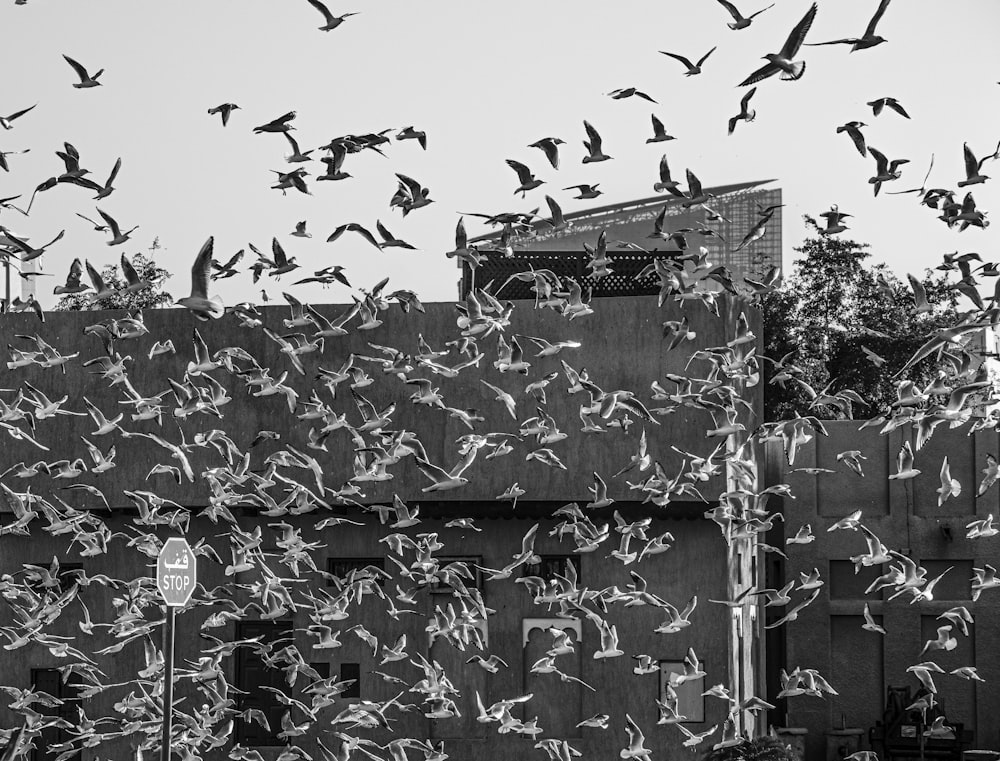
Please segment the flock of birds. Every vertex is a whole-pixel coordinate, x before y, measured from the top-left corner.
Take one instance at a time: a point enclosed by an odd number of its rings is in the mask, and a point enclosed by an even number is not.
[[[0,399],[0,427],[28,457],[0,473],[0,489],[14,518],[0,527],[0,536],[44,534],[68,540],[67,555],[92,558],[127,549],[155,559],[165,532],[188,533],[193,517],[218,524],[229,546],[198,539],[195,553],[220,567],[228,581],[212,589],[200,584],[190,606],[203,611],[201,654],[180,675],[204,702],[177,706],[173,750],[187,759],[230,745],[235,720],[268,724],[260,709],[239,710],[238,691],[227,679],[226,661],[244,647],[284,673],[288,690],[271,690],[282,705],[280,760],[308,759],[297,738],[312,735],[321,760],[447,758],[446,743],[400,737],[380,746],[363,732],[390,729],[404,711],[443,721],[459,715],[457,686],[438,662],[409,647],[404,634],[390,642],[358,624],[338,629],[358,606],[383,606],[392,622],[416,611],[430,588],[448,587],[454,598],[436,605],[426,631],[470,655],[468,663],[492,673],[509,666],[489,650],[481,629],[493,611],[472,579],[513,582],[551,615],[591,625],[599,642],[593,660],[633,656],[637,675],[660,673],[655,655],[627,653],[607,612],[647,605],[663,614],[656,633],[670,636],[692,625],[699,597],[670,602],[636,570],[671,548],[674,536],[656,532],[650,516],[630,521],[614,508],[605,476],[593,472],[592,501],[557,509],[550,534],[582,554],[601,551],[628,568],[629,584],[598,589],[583,585],[572,562],[550,579],[531,574],[540,524],[532,525],[507,563],[496,569],[448,559],[437,533],[420,531],[419,508],[396,495],[389,505],[366,502],[365,485],[387,482],[409,457],[424,478],[420,494],[462,489],[487,462],[520,451],[525,462],[566,470],[559,453],[571,436],[628,435],[635,451],[612,477],[636,500],[661,509],[676,501],[704,500],[726,543],[747,541],[776,554],[815,540],[808,524],[790,532],[784,549],[763,541],[781,514],[767,508],[770,498],[792,496],[787,484],[759,487],[753,444],[780,440],[791,469],[820,477],[826,468],[794,468],[796,452],[824,429],[821,412],[849,413],[865,400],[851,389],[811,389],[794,357],[764,358],[746,316],[740,315],[731,341],[691,351],[685,373],[652,380],[648,391],[606,388],[572,359],[578,340],[519,334],[506,283],[477,284],[456,307],[454,336],[420,336],[415,347],[369,342],[370,350],[325,367],[338,337],[378,329],[393,301],[414,320],[425,308],[410,289],[386,293],[388,277],[370,288],[353,289],[343,266],[328,266],[296,281],[352,288],[352,304],[334,317],[283,292],[290,310],[280,334],[248,301],[228,308],[212,292],[212,282],[237,275],[244,251],[220,261],[210,237],[193,260],[190,295],[176,301],[201,322],[228,317],[268,338],[268,356],[256,356],[240,345],[211,349],[196,327],[186,372],[163,389],[139,388],[122,347],[148,334],[141,310],[95,323],[84,330],[104,351],[91,357],[65,352],[35,332],[9,345],[8,385]],[[123,736],[147,753],[158,747],[164,654],[158,649],[160,595],[150,577],[126,580],[80,570],[62,572],[56,558],[0,577],[8,624],[0,628],[8,652],[34,644],[67,661],[58,671],[79,681],[84,699],[114,689],[116,715],[72,721],[51,714],[59,699],[34,688],[0,687],[23,722],[6,736],[5,761],[24,755],[46,727],[64,728],[72,738],[51,750],[60,761]],[[998,428],[992,384],[967,340],[1000,322],[1000,279],[991,297],[980,295],[980,279],[1000,275],[997,264],[956,252],[941,265],[961,278],[952,286],[972,304],[957,325],[935,333],[899,372],[898,401],[864,426],[913,427],[916,441],[903,444],[892,479],[916,478],[916,454],[940,425]],[[705,211],[700,229],[668,230],[665,206],[648,238],[671,243],[638,277],[658,283],[660,304],[679,304],[681,318],[662,323],[667,350],[681,352],[697,337],[684,310],[705,308],[718,317],[721,294],[751,299],[781,285],[776,268],[759,278],[736,276],[688,239],[715,234],[713,197],[689,168],[684,190],[662,157],[655,187],[681,206]],[[198,513],[157,495],[152,485],[123,492],[136,511],[121,531],[83,501],[118,502],[79,476],[111,471],[126,443],[143,441],[160,454],[145,478],[204,484],[206,507]],[[677,687],[708,676],[691,648],[681,673],[671,676],[657,705],[659,724],[675,726],[684,747],[740,742],[743,715],[775,707],[762,697],[740,698],[719,683],[703,692],[727,705],[726,720],[695,734],[679,709]],[[352,512],[373,513],[388,532],[380,541],[393,572],[371,566],[336,577],[319,562],[324,544],[306,539],[289,517],[316,514],[315,531],[350,530]],[[401,689],[388,701],[336,699],[351,685],[313,670],[311,651],[331,652],[350,634],[368,644],[381,666],[399,662],[410,674],[373,673]],[[123,163],[119,157],[104,183],[93,180],[72,143],[57,152],[65,170],[38,184],[24,210],[17,196],[0,199],[3,258],[14,268],[44,255],[65,233],[36,248],[2,224],[12,211],[29,215],[38,194],[71,184],[107,199]],[[856,510],[829,529],[856,531],[865,542],[854,566],[887,568],[870,589],[917,602],[931,600],[939,578],[879,540]],[[450,256],[475,269],[489,256],[511,255],[516,237],[571,227],[555,199],[547,195],[548,219],[534,211],[477,214],[500,233],[477,246],[470,243],[461,217]],[[414,127],[339,138],[303,152],[293,136],[294,110],[252,130],[285,138],[296,166],[322,150],[326,181],[343,181],[349,155],[412,139],[426,151],[428,135]],[[803,45],[845,45],[858,52],[886,42],[875,30],[891,2],[882,0],[861,37],[806,44],[819,7],[813,3],[776,52],[740,86],[804,77]],[[980,157],[964,145],[966,175],[954,188],[926,187],[905,190],[959,231],[989,223],[966,187],[987,181],[982,167],[1000,151]],[[530,715],[530,693],[487,702],[477,693],[478,721],[503,734],[531,737],[551,761],[568,761],[581,753],[566,740],[537,738],[545,731]],[[262,430],[250,442],[236,442],[222,427],[191,433],[189,420],[221,420],[238,390],[271,405],[287,404],[287,431]],[[535,309],[549,309],[569,322],[598,310],[578,280],[540,268],[510,276],[531,286]],[[744,393],[761,383],[763,362],[775,366],[770,383],[796,383],[808,392],[817,415],[770,422],[757,421]],[[416,431],[398,427],[398,410],[408,403],[425,415],[450,415],[469,430],[455,442],[455,464],[432,462]],[[748,588],[717,604],[736,607],[758,599],[786,611],[768,629],[794,621],[818,598],[823,581],[818,570],[777,589]],[[91,262],[76,259],[55,294],[87,294],[91,304],[157,287],[121,255],[124,289],[109,288]],[[107,404],[68,405],[69,393],[47,392],[15,373],[29,367],[57,380],[70,362],[80,362],[108,385]],[[660,451],[652,431],[670,414],[709,416],[708,452]],[[561,666],[582,647],[565,629],[552,627],[552,647],[529,671],[597,690]],[[498,371],[503,383],[477,378],[490,392],[491,409],[452,407],[438,383],[480,375],[485,366]],[[310,623],[275,641],[216,637],[235,620],[282,620],[295,614]],[[900,178],[905,159],[892,159],[866,142],[861,121],[836,127],[876,163],[873,190]],[[275,236],[268,255],[251,244],[253,281],[276,280],[301,268]],[[780,698],[836,694],[835,687],[813,668],[783,670]],[[427,186],[399,173],[389,204],[405,217],[433,202]],[[377,249],[414,247],[378,221],[374,232],[356,221],[338,225],[327,241],[352,233]],[[111,684],[97,659],[142,647],[146,667],[126,683]],[[973,619],[967,607],[957,607],[920,654],[953,650]],[[94,428],[77,443],[47,439],[45,420],[63,415],[91,418]],[[614,253],[603,231],[587,250],[590,279],[613,273]],[[640,724],[626,714],[623,759],[653,757]],[[910,668],[927,692],[913,707],[927,712],[935,704],[934,661],[921,661]],[[118,247],[134,232],[98,207],[99,222],[79,214]],[[900,375],[930,356],[940,360],[939,377],[923,389]],[[600,133],[585,120],[584,164],[610,160]],[[275,190],[310,193],[307,169],[276,173]],[[762,208],[735,250],[761,240],[777,207]],[[523,198],[544,184],[526,163],[510,159]],[[559,393],[580,400],[576,420],[556,420],[548,400]],[[110,590],[113,611],[92,614],[83,594],[94,585]],[[547,136],[532,144],[557,171],[565,140]],[[348,478],[333,484],[326,460],[350,446]],[[994,567],[976,568],[973,598],[1000,585]],[[101,74],[64,55],[83,89],[100,86]],[[381,409],[364,395],[371,384],[394,385],[393,402]],[[820,234],[838,235],[851,215],[833,205]],[[962,493],[944,460],[940,472],[940,502]],[[334,15],[320,0],[309,0],[331,32],[355,14]],[[75,620],[84,638],[54,635],[47,629],[63,616]],[[719,0],[740,32],[771,6],[744,17],[734,4]],[[992,515],[967,526],[971,540],[997,535]],[[910,119],[900,102],[885,96],[869,103],[876,118],[886,109]],[[716,48],[695,60],[663,50],[696,77]],[[864,477],[862,451],[839,453],[838,464]],[[727,129],[755,119],[748,90]],[[241,526],[235,507],[252,506],[263,518],[251,531]],[[983,495],[998,478],[998,463],[991,455],[977,493]],[[4,131],[22,126],[33,105],[0,118]],[[260,752],[237,744],[228,753],[233,761],[261,761]],[[179,352],[171,340],[155,340],[146,360]],[[240,106],[225,102],[209,110],[226,127]],[[531,489],[514,482],[496,500],[514,504]],[[705,496],[702,492],[713,478],[729,474],[725,493]],[[609,730],[610,715],[600,713],[581,722],[587,729]],[[656,102],[649,94],[628,86],[608,95]],[[583,200],[600,196],[597,184],[568,186]],[[46,314],[37,301],[15,299],[8,308]],[[482,532],[473,518],[455,517],[444,526]],[[915,311],[932,308],[913,277]],[[953,677],[982,681],[971,664],[951,671]],[[652,143],[672,140],[654,114]],[[112,643],[91,653],[83,643],[98,635]],[[886,634],[865,607],[865,630]],[[305,220],[290,235],[309,237]]]

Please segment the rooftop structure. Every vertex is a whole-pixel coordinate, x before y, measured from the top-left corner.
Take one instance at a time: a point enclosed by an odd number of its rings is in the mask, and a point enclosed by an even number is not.
[[[544,220],[535,221],[529,233],[511,236],[508,251],[490,251],[487,244],[500,238],[501,233],[491,233],[472,240],[487,257],[474,276],[471,267],[464,262],[460,296],[464,297],[474,282],[482,285],[492,280],[499,284],[512,274],[531,267],[550,269],[558,275],[574,277],[591,296],[648,295],[658,292],[657,280],[654,276],[637,282],[635,278],[657,255],[680,251],[684,245],[691,249],[706,247],[710,263],[727,267],[736,278],[746,275],[757,278],[773,266],[781,267],[781,208],[775,209],[762,237],[737,250],[747,233],[759,219],[758,211],[782,204],[782,189],[761,187],[775,180],[761,180],[710,187],[705,192],[714,197],[708,205],[683,206],[684,199],[671,195],[661,195],[564,214],[567,228],[556,231]],[[601,231],[606,231],[612,274],[598,280],[587,274],[588,256],[584,250],[584,243],[593,247]],[[669,240],[651,237],[656,219],[664,211],[663,233],[682,232],[684,236]],[[527,284],[520,288],[514,283],[500,295],[506,298],[530,298]]]

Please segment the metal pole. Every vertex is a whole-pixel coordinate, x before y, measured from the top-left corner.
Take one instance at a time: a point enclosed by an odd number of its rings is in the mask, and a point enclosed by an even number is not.
[[[174,640],[175,607],[166,605],[166,615],[163,640],[164,670],[163,711],[161,740],[160,761],[170,761],[173,691]]]

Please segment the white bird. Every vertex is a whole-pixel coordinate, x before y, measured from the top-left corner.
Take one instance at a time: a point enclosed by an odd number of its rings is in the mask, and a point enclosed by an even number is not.
[[[914,455],[909,440],[905,440],[897,456],[897,473],[887,476],[891,480],[905,480],[915,478],[922,471],[913,467],[914,461]]]
[[[508,664],[501,658],[495,654],[490,654],[489,659],[477,654],[465,661],[468,663],[475,663],[490,673],[497,673],[501,664],[504,668],[508,668]]]
[[[418,455],[414,455],[418,469],[433,483],[421,490],[425,492],[452,490],[463,486],[470,482],[468,478],[461,475],[472,463],[479,451],[475,448],[470,448],[468,452],[463,458],[449,473],[441,468],[428,462]]]
[[[867,602],[866,602],[863,610],[863,614],[865,622],[861,627],[865,630],[885,635],[886,633],[885,629],[876,622],[871,613]]]
[[[627,712],[625,718],[625,729],[628,736],[628,746],[620,751],[619,755],[621,759],[625,759],[640,758],[646,761],[650,761],[652,751],[644,747],[645,737],[639,726],[635,722]]]
[[[204,321],[221,318],[226,311],[222,302],[218,297],[209,297],[208,292],[214,244],[214,238],[210,236],[196,257],[191,272],[191,291],[190,296],[179,299],[175,303],[190,310],[197,319]]]
[[[815,17],[818,5],[814,2],[804,16],[792,30],[781,49],[778,53],[768,54],[764,56],[768,63],[747,77],[739,86],[747,86],[755,84],[780,72],[783,80],[797,80],[803,75],[806,65],[804,61],[796,61],[792,60],[802,45]]]
[[[949,497],[958,497],[961,493],[962,488],[960,482],[951,477],[949,464],[947,456],[943,458],[940,474],[941,485],[937,490],[939,508]]]

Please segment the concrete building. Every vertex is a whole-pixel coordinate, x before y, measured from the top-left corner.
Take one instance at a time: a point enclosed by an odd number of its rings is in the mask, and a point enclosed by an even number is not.
[[[14,646],[23,607],[33,607],[99,573],[132,583],[130,587],[89,583],[44,628],[96,660],[108,690],[66,684],[55,669],[68,663],[58,647],[28,642],[0,651],[2,684],[44,690],[65,699],[64,706],[37,710],[76,721],[79,708],[109,733],[129,724],[142,737],[143,694],[158,694],[161,608],[134,602],[149,591],[159,540],[179,530],[158,524],[125,493],[147,490],[166,501],[158,515],[191,511],[188,540],[202,543],[198,593],[177,618],[178,712],[194,715],[208,700],[196,685],[221,684],[211,670],[222,670],[237,711],[262,711],[271,728],[241,718],[216,725],[220,745],[208,758],[223,758],[238,742],[272,760],[291,742],[319,759],[318,739],[336,749],[340,730],[385,743],[401,736],[443,741],[451,759],[516,759],[533,750],[527,738],[478,721],[477,695],[486,706],[530,693],[534,698],[509,712],[523,723],[536,717],[543,736],[568,740],[588,758],[614,758],[626,744],[625,714],[640,726],[657,759],[688,758],[677,727],[657,724],[663,678],[694,648],[708,675],[684,685],[682,699],[691,732],[702,732],[725,719],[725,702],[699,694],[711,684],[733,682],[732,609],[707,602],[730,595],[729,553],[717,526],[701,515],[727,486],[721,473],[697,484],[709,505],[682,496],[662,507],[641,504],[630,485],[646,477],[637,470],[612,478],[634,457],[644,428],[650,454],[669,473],[679,473],[717,446],[705,436],[713,421],[706,411],[682,406],[653,426],[634,419],[631,428],[606,427],[604,435],[580,436],[580,397],[568,394],[560,358],[606,389],[631,390],[648,402],[650,381],[684,371],[692,351],[730,341],[741,311],[759,333],[759,318],[746,304],[720,297],[721,320],[699,305],[683,309],[697,337],[682,350],[669,351],[659,324],[682,316],[676,303],[658,309],[655,296],[605,300],[592,316],[570,320],[520,301],[506,334],[580,341],[556,357],[527,352],[530,375],[502,374],[493,366],[492,340],[479,342],[487,357],[454,377],[410,373],[432,379],[451,408],[487,418],[476,430],[511,435],[512,454],[472,462],[466,487],[428,494],[429,481],[407,456],[387,470],[392,480],[357,481],[360,491],[340,500],[332,493],[372,463],[345,428],[330,434],[324,450],[309,448],[313,420],[297,418],[306,408],[289,409],[285,395],[253,396],[245,378],[221,368],[192,372],[190,383],[205,388],[210,374],[233,398],[214,415],[209,410],[176,416],[168,379],[181,382],[194,357],[192,329],[196,326],[210,352],[248,353],[297,392],[300,404],[314,392],[358,428],[363,421],[345,382],[332,397],[317,378],[318,370],[340,368],[350,356],[373,382],[357,389],[378,411],[393,403],[392,429],[416,432],[430,460],[448,470],[458,458],[456,439],[473,431],[443,408],[409,403],[413,390],[373,359],[386,344],[415,356],[423,340],[438,350],[457,334],[455,305],[428,304],[426,313],[383,312],[381,327],[327,340],[321,352],[303,355],[300,374],[263,330],[241,326],[234,317],[196,325],[185,310],[150,310],[145,316],[146,335],[113,342],[134,391],[148,399],[166,390],[162,422],[129,419],[136,410],[113,368],[82,363],[107,352],[90,325],[125,316],[109,312],[50,313],[44,326],[25,313],[0,319],[0,341],[29,348],[19,336],[39,334],[60,353],[81,353],[63,365],[11,368],[3,385],[45,395],[76,415],[37,415],[33,443],[4,435],[25,424],[8,414],[0,431],[0,482],[6,485],[0,570],[4,583],[31,583],[38,600],[0,599],[0,623]],[[614,604],[602,616],[621,636],[621,657],[594,658],[603,645],[594,619],[537,601],[517,578],[570,573],[570,564],[582,589],[642,586],[681,609],[697,594],[693,625],[668,635],[654,631],[666,616],[657,606]],[[440,540],[436,564],[465,563],[465,586],[479,589],[491,614],[473,624],[487,649],[509,665],[493,675],[468,660],[478,649],[427,631],[461,610],[454,586],[414,582],[415,550],[391,551],[392,534],[420,544]],[[320,606],[361,575],[364,593],[326,622],[340,636],[321,647],[320,630],[298,593],[293,607],[273,597],[266,610],[230,616],[217,614],[248,604],[268,575],[259,566],[241,570],[226,512],[248,537],[259,526],[267,567],[295,590],[308,591]],[[241,467],[262,478],[275,470],[286,479],[271,489],[275,500],[291,499],[282,512],[239,488],[240,497],[224,499],[207,473],[232,466],[207,441],[223,430],[246,459]],[[15,533],[10,494],[28,494],[86,511],[106,525],[106,544],[59,531],[60,508],[30,520],[27,535]],[[589,503],[594,472],[604,474],[614,506],[585,512],[596,525],[609,524],[609,537],[596,552],[578,552],[557,511],[569,502]],[[432,719],[414,686],[423,676],[418,657],[440,664],[454,685],[459,716]],[[670,550],[626,565],[617,558],[616,509],[625,523],[648,519],[647,536],[673,535]],[[96,437],[85,399],[110,418],[122,410],[121,428],[181,444],[195,478],[150,472],[157,463],[183,464],[153,440],[116,431]],[[537,408],[571,436],[549,445],[566,470],[525,459],[539,444],[514,437]],[[308,703],[316,677],[355,681],[304,730],[305,714],[280,703],[272,687]],[[363,701],[385,701],[394,697],[409,708],[391,711],[391,729],[367,730],[337,716]],[[117,468],[60,479],[57,460],[90,462],[84,435],[106,454],[114,444]],[[531,669],[553,643],[552,627],[567,631],[577,647],[556,660],[567,680]],[[533,530],[539,562],[495,581],[477,567],[503,569]],[[282,562],[281,535],[299,532],[318,570],[303,563],[295,575]],[[302,663],[271,663],[253,644],[290,636]],[[83,749],[83,760],[128,756],[124,741],[108,739]],[[285,468],[288,446],[317,458],[323,472]],[[388,507],[396,494],[418,513],[419,524],[398,526]],[[514,393],[521,411],[512,419],[482,379]],[[282,334],[288,308],[263,308],[264,324]],[[522,387],[554,371],[544,405]],[[85,614],[97,625],[119,618],[135,604],[138,620],[81,631]],[[48,728],[45,747],[65,748],[73,733]],[[317,506],[293,481],[318,492],[317,477],[325,486],[327,507]],[[13,728],[23,719],[1,700],[0,727]],[[655,671],[642,676],[632,673],[638,654],[650,655]],[[171,340],[178,351],[146,359],[155,341]],[[405,635],[408,657],[395,661],[385,650]],[[610,716],[607,730],[578,725],[601,712]],[[745,394],[752,410],[761,411],[761,390],[758,386]],[[396,598],[397,586],[418,588],[411,604]],[[12,408],[34,408],[7,391],[0,396]],[[24,574],[24,563],[48,570],[57,558],[57,572]],[[502,497],[517,483],[524,492],[515,503]],[[346,308],[319,305],[320,313],[331,319]],[[40,460],[53,463],[49,474],[26,467]],[[479,530],[448,522],[471,517]],[[358,635],[368,631],[379,640],[374,648]],[[440,363],[454,364],[462,357],[454,351]]]
[[[509,239],[510,252],[489,252],[489,244],[499,239],[500,233],[484,235],[471,241],[486,253],[487,259],[476,274],[476,282],[484,284],[492,280],[500,283],[510,274],[528,267],[549,268],[559,275],[571,275],[596,296],[655,293],[655,278],[636,283],[635,277],[654,257],[627,247],[638,247],[661,255],[680,250],[678,241],[651,238],[655,220],[665,210],[663,229],[667,234],[685,230],[686,246],[693,251],[702,246],[708,249],[708,259],[714,266],[726,266],[737,280],[744,275],[759,278],[771,267],[782,265],[781,208],[776,208],[761,237],[737,251],[744,237],[759,220],[758,211],[782,205],[782,189],[765,187],[775,180],[762,180],[711,187],[704,191],[713,198],[706,206],[684,206],[681,198],[666,194],[610,205],[597,206],[564,215],[569,226],[556,232],[544,221],[536,221],[528,233],[516,234]],[[587,275],[584,243],[593,247],[601,231],[607,232],[608,250],[614,260],[612,276],[596,280]],[[464,272],[459,292],[464,296],[473,281],[469,265],[460,265]],[[509,297],[517,291],[509,290],[500,295]]]
[[[3,290],[1,298],[5,304],[19,297],[24,302],[36,296],[36,277],[18,277],[18,268],[24,273],[34,273],[38,271],[38,260],[34,259],[27,262],[20,262],[18,249],[14,247],[13,242],[0,231],[0,253],[3,257],[3,264],[0,275],[3,279]]]
[[[992,428],[969,436],[967,427],[950,431],[942,424],[914,458],[920,474],[913,479],[888,480],[897,471],[896,456],[905,440],[912,440],[908,426],[883,436],[871,427],[860,430],[858,421],[825,421],[829,436],[817,436],[801,448],[790,467],[779,449],[768,458],[774,469],[768,478],[789,482],[797,499],[784,501],[784,536],[792,536],[805,524],[810,524],[815,542],[789,546],[783,577],[789,581],[817,569],[826,581],[816,601],[802,612],[798,620],[777,630],[786,648],[785,667],[817,668],[840,693],[822,700],[808,697],[788,698],[783,706],[787,725],[806,728],[808,758],[828,758],[825,734],[844,726],[861,730],[862,748],[868,745],[868,730],[883,720],[889,688],[906,687],[913,699],[922,685],[907,667],[931,659],[946,671],[974,665],[984,682],[971,681],[947,673],[933,674],[938,700],[949,725],[960,725],[974,748],[1000,748],[1000,727],[994,720],[996,683],[1000,682],[1000,659],[991,646],[993,633],[1000,625],[1000,598],[994,589],[972,594],[973,569],[997,564],[998,537],[967,538],[968,524],[998,514],[1000,491],[996,485],[977,496],[991,457],[1000,451],[998,435]],[[933,589],[933,600],[911,601],[910,594],[890,600],[891,590],[865,592],[889,565],[862,566],[851,560],[867,551],[866,535],[858,530],[828,530],[837,522],[857,510],[862,511],[862,523],[886,545],[927,570],[927,582],[944,573]],[[937,628],[950,624],[940,614],[958,607],[964,607],[975,617],[965,636],[956,625],[951,631],[958,643],[950,650],[923,650],[926,642],[937,638]],[[940,470],[946,456],[952,477],[961,483],[961,493],[939,504]],[[837,460],[838,452],[861,450],[863,478]],[[863,629],[865,605],[876,622],[885,629],[885,635]],[[819,467],[835,471],[811,475],[799,469]],[[909,754],[919,756],[916,733]]]

